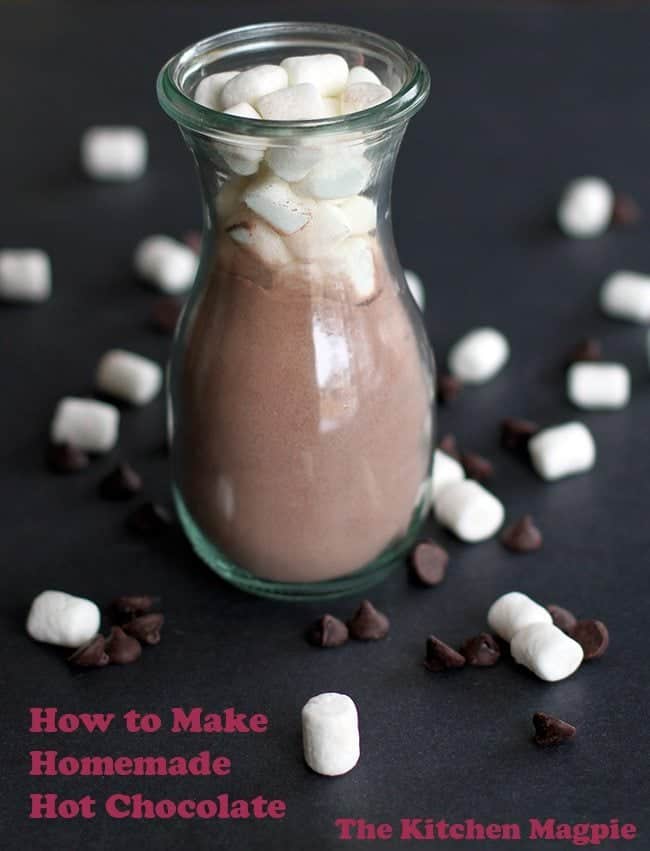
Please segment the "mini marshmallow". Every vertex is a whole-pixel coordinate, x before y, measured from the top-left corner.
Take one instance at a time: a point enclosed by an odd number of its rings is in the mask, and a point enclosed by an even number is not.
[[[341,149],[329,153],[323,157],[295,187],[299,194],[318,199],[327,200],[341,199],[360,194],[368,185],[372,170],[370,162],[360,152]]]
[[[619,271],[609,276],[603,284],[600,295],[600,304],[603,311],[607,314],[614,317],[644,324],[650,322],[650,276],[630,271]]]
[[[26,302],[39,302],[47,300],[51,293],[51,265],[49,257],[44,251],[37,249],[8,249],[0,251],[0,298],[7,301]]]
[[[510,644],[511,655],[518,664],[522,664],[544,681],[554,682],[567,678],[577,670],[583,660],[584,654],[581,645],[551,623],[532,623],[515,633]]]
[[[412,270],[405,269],[404,274],[408,288],[413,298],[420,309],[423,310],[425,306],[426,297],[423,283],[420,277]]]
[[[190,247],[170,237],[162,235],[154,235],[145,239],[137,246],[134,258],[134,264],[136,271],[141,277],[161,290],[168,293],[173,294],[185,291],[193,284],[198,264],[198,257]]]
[[[466,334],[452,346],[448,356],[449,371],[462,382],[470,384],[478,384],[486,382],[492,378],[502,369],[509,357],[509,343],[502,333],[493,328],[485,327],[476,329]]]
[[[203,78],[197,86],[194,92],[194,100],[201,105],[218,111],[221,107],[220,94],[225,84],[238,75],[239,71],[229,71],[209,75]]]
[[[250,209],[263,219],[277,231],[286,235],[293,234],[308,223],[312,215],[309,205],[303,199],[298,198],[287,183],[275,177],[268,177],[254,183],[243,195],[243,201]]]
[[[552,617],[548,610],[537,603],[525,594],[516,591],[507,593],[498,598],[490,607],[487,614],[487,619],[490,629],[509,643],[516,633],[532,624],[552,624]]]
[[[377,211],[374,202],[365,196],[355,195],[338,203],[337,206],[344,216],[348,226],[351,235],[363,235],[376,229],[376,225]]]
[[[40,593],[32,602],[26,622],[26,630],[34,640],[71,648],[79,647],[94,637],[99,631],[101,618],[99,609],[95,603],[88,599],[74,596],[60,591],[47,590]]]
[[[110,451],[117,443],[119,423],[119,411],[114,405],[92,399],[69,397],[65,397],[58,404],[51,424],[50,433],[51,441],[56,444],[67,443],[83,451],[100,453]]]
[[[577,362],[570,366],[567,373],[567,394],[571,402],[579,408],[590,410],[620,409],[627,405],[630,397],[630,372],[624,365],[616,363],[600,363]]]
[[[339,244],[331,255],[330,266],[333,276],[338,276],[343,283],[353,289],[351,299],[353,303],[362,304],[371,300],[377,293],[374,256],[371,244],[362,237],[350,237]]]
[[[81,139],[81,161],[84,171],[91,177],[97,180],[116,181],[134,180],[142,176],[146,170],[148,158],[148,145],[147,138],[143,130],[134,126],[95,126],[86,130]]]
[[[278,267],[291,262],[291,255],[282,237],[260,219],[250,213],[243,216],[227,228],[227,232],[231,239],[248,250],[263,263],[270,267]]]
[[[237,144],[219,143],[217,147],[226,163],[235,174],[243,176],[250,176],[258,171],[259,165],[264,156],[265,150],[265,145],[252,144],[248,141],[240,140]],[[223,110],[224,114],[255,120],[261,120],[260,114],[248,102],[241,102],[227,109]]]
[[[565,189],[559,204],[557,214],[558,223],[561,229],[567,236],[579,238],[588,238],[597,236],[604,232],[610,224],[614,201],[614,193],[610,185],[602,179],[597,177],[583,177],[570,182]]]
[[[105,353],[100,360],[96,374],[96,385],[99,390],[111,396],[118,398],[135,405],[143,405],[148,403],[157,395],[161,388],[163,379],[162,369],[158,364],[147,358],[124,350],[114,349]]]
[[[225,110],[243,102],[249,103],[254,106],[259,99],[270,93],[288,86],[288,77],[285,69],[277,65],[264,64],[239,73],[225,84],[221,90],[220,95],[221,107]]]
[[[544,429],[538,432],[527,444],[533,465],[540,476],[547,480],[554,480],[590,470],[594,465],[596,457],[596,449],[593,437],[585,425],[579,422],[570,422],[563,425]]]
[[[302,708],[302,723],[304,758],[308,766],[317,773],[328,776],[336,776],[348,773],[357,763],[360,756],[360,749],[357,708],[349,696],[337,693],[323,693],[311,698]]]
[[[280,178],[288,182],[295,182],[303,179],[320,158],[321,154],[319,149],[298,144],[287,147],[273,146],[268,148],[265,157],[266,162],[272,171]]]
[[[358,83],[372,83],[378,85],[382,85],[380,78],[375,73],[365,66],[360,65],[350,68],[347,83],[348,86]]]
[[[285,242],[287,247],[294,257],[301,260],[308,260],[326,255],[338,248],[340,242],[352,234],[346,217],[339,207],[329,202],[316,202],[311,208],[311,217],[309,222],[302,228],[286,238]]]
[[[384,102],[392,97],[392,92],[386,87],[380,84],[369,82],[359,82],[351,84],[341,93],[341,114],[347,114],[356,112],[370,108]]]
[[[329,118],[338,116],[340,113],[340,101],[338,97],[322,97],[323,109],[323,113],[322,118]]]
[[[349,72],[347,62],[338,54],[317,54],[313,55],[286,58],[280,65],[287,71],[289,85],[294,86],[307,83],[312,84],[321,95],[330,97],[339,95],[346,85]]]
[[[431,487],[432,500],[435,501],[446,487],[461,481],[465,479],[465,473],[463,467],[457,460],[440,449],[436,449],[434,453]]]
[[[264,120],[291,121],[297,121],[324,118],[325,109],[321,95],[316,87],[310,83],[301,83],[268,94],[258,100],[255,106]]]
[[[460,539],[467,542],[477,542],[485,540],[493,536],[503,524],[505,513],[502,503],[476,481],[465,479],[444,487],[436,498],[434,509],[438,522],[448,528]]]

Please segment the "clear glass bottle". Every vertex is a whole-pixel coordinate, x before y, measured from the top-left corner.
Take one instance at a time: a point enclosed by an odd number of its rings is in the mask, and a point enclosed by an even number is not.
[[[416,56],[394,42],[364,31],[330,25],[281,23],[246,27],[209,38],[174,56],[160,72],[157,89],[162,107],[178,123],[197,165],[203,195],[204,229],[199,273],[175,336],[168,383],[174,499],[184,528],[198,555],[226,580],[254,594],[291,599],[326,598],[357,592],[385,576],[411,546],[428,507],[433,435],[434,364],[420,313],[408,290],[393,240],[390,201],[395,158],[409,118],[423,105],[429,90],[429,73]],[[199,82],[209,74],[250,67],[310,53],[336,53],[375,72],[394,94],[388,101],[356,113],[324,119],[292,122],[264,121],[225,114],[199,105],[191,98]]]

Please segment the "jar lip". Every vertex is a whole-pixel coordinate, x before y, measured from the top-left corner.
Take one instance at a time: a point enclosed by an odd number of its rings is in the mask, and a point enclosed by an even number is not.
[[[430,76],[427,68],[415,54],[396,41],[365,30],[342,25],[290,21],[254,24],[224,31],[201,40],[179,51],[162,67],[157,79],[157,91],[159,102],[166,113],[184,128],[208,135],[223,133],[278,138],[294,136],[298,132],[311,135],[341,134],[353,131],[359,133],[385,130],[408,119],[422,106],[429,94]],[[330,118],[295,121],[283,121],[245,118],[224,113],[203,106],[184,93],[179,82],[181,73],[210,55],[224,54],[224,46],[244,43],[252,45],[283,36],[295,37],[303,35],[305,39],[319,37],[331,38],[333,50],[336,39],[359,46],[367,45],[386,55],[391,55],[403,62],[410,74],[400,89],[388,100],[364,110]]]

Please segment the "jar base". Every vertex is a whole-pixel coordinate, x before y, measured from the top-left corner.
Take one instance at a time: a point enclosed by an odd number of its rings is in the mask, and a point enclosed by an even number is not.
[[[173,499],[182,527],[194,550],[201,560],[223,579],[241,590],[254,595],[271,599],[291,601],[313,601],[331,599],[356,594],[384,580],[399,564],[412,547],[417,538],[426,514],[422,503],[416,507],[409,528],[404,536],[384,550],[376,559],[352,573],[330,580],[314,582],[294,582],[286,583],[260,578],[238,566],[230,560],[212,543],[207,539],[193,519],[179,491],[173,486]]]

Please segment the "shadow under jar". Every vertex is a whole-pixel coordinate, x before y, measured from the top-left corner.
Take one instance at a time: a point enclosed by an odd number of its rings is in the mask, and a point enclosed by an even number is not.
[[[204,231],[198,276],[176,332],[169,373],[168,396],[174,499],[185,531],[198,555],[225,579],[248,592],[287,599],[326,598],[357,592],[383,578],[411,546],[428,507],[433,435],[433,359],[419,311],[407,288],[392,236],[390,197],[395,158],[409,118],[421,107],[429,91],[429,75],[417,57],[394,42],[364,31],[330,25],[285,23],[248,26],[205,39],[169,60],[158,78],[158,94],[163,108],[179,125],[197,165],[203,195]],[[267,121],[231,115],[201,106],[192,99],[198,83],[210,74],[281,62],[287,56],[333,52],[373,70],[394,95],[385,102],[356,113],[306,121]]]

